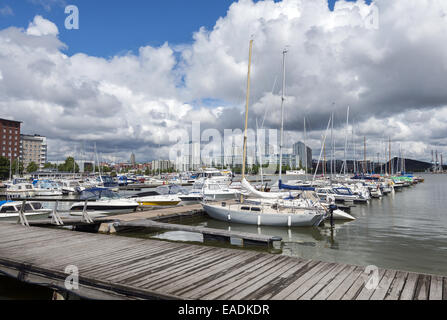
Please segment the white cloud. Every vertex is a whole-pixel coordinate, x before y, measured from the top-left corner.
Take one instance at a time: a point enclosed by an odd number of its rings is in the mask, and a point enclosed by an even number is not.
[[[37,15],[32,22],[30,22],[26,32],[28,35],[37,36],[43,36],[48,35],[55,36],[59,34],[59,32],[57,26],[52,22],[46,19],[45,19],[41,16]]]
[[[380,141],[389,136],[395,141],[402,141],[416,158],[427,158],[429,147],[447,148],[447,130],[443,120],[447,115],[447,93],[444,88],[447,78],[447,44],[444,40],[447,29],[447,3],[440,1],[416,0],[376,1],[380,16],[379,29],[367,29],[364,22],[373,9],[361,1],[356,3],[337,1],[334,12],[329,11],[326,0],[285,0],[281,2],[242,0],[231,5],[226,15],[218,20],[212,30],[200,29],[194,34],[192,44],[172,47],[168,42],[159,47],[142,46],[136,55],[131,53],[106,59],[80,53],[69,57],[61,49],[65,46],[58,38],[58,30],[54,23],[39,16],[35,17],[26,31],[12,27],[0,31],[0,68],[4,79],[0,83],[0,110],[2,114],[23,120],[25,131],[49,136],[51,157],[61,157],[83,141],[90,146],[95,140],[104,153],[120,150],[126,159],[133,150],[139,159],[150,159],[158,152],[167,152],[169,148],[169,134],[181,132],[189,127],[192,120],[201,120],[204,128],[242,128],[246,85],[248,45],[250,37],[254,39],[250,125],[254,129],[256,117],[260,123],[266,113],[266,127],[278,128],[280,119],[281,51],[288,45],[285,124],[291,141],[302,139],[303,117],[307,118],[310,145],[317,150],[320,146],[320,138],[332,111],[336,117],[336,135],[339,146],[344,144],[344,129],[346,106],[351,105],[351,117],[360,141],[365,134],[372,145],[368,150],[373,154],[380,149]]]

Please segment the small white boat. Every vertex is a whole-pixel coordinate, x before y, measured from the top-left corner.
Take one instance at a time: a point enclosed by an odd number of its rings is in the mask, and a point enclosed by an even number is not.
[[[166,194],[168,195],[159,195],[149,196],[137,198],[133,199],[139,204],[140,207],[157,207],[174,206],[178,205],[181,201],[181,199],[176,195],[172,195]]]
[[[20,212],[22,208],[22,202],[10,201],[0,201],[0,220],[13,220],[18,219]],[[27,218],[47,218],[52,212],[52,210],[43,208],[41,202],[26,202],[24,210],[24,213]]]
[[[21,182],[23,183],[8,184],[7,187],[6,191],[6,195],[12,198],[26,198],[35,196],[36,194],[34,190],[33,185],[30,183],[25,183]]]
[[[76,180],[62,180],[61,183],[61,188],[63,193],[68,194],[78,194],[82,192],[85,188],[81,186],[80,182]]]
[[[122,198],[120,195],[114,192],[107,188],[92,188],[83,191],[80,198],[82,202],[78,202],[73,204],[70,209],[70,215],[77,215],[84,210],[85,200],[92,200],[87,202],[86,212],[99,212],[102,214],[123,214],[132,212],[136,211],[139,205],[135,200]]]
[[[35,196],[62,196],[63,194],[61,187],[56,183],[52,181],[46,180],[38,180],[34,185]]]

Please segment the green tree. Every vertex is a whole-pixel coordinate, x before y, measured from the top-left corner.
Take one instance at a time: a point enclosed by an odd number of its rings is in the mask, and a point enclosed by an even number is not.
[[[73,172],[73,168],[75,168],[75,172],[78,173],[79,173],[79,167],[77,163],[75,163],[75,159],[72,157],[68,157],[62,165],[61,163],[58,167],[58,171],[63,172]]]
[[[14,175],[19,174],[24,172],[24,166],[22,162],[19,162],[17,159],[13,161],[12,166],[12,174]]]
[[[10,166],[10,162],[8,158],[4,157],[0,157],[0,176],[2,180],[4,180],[9,178]]]
[[[30,173],[36,172],[38,169],[38,167],[36,163],[35,162],[31,162],[31,164],[30,162],[26,169],[27,172]]]

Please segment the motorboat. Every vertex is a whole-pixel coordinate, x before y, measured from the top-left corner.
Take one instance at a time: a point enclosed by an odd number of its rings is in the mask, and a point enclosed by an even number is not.
[[[191,192],[194,193],[201,193],[203,198],[209,200],[222,200],[235,199],[241,192],[239,189],[232,188],[225,183],[220,180],[212,179],[199,179],[193,184]]]
[[[98,187],[102,187],[118,192],[119,190],[119,183],[114,181],[112,177],[110,176],[100,176],[96,178],[97,184]]]
[[[21,182],[14,183],[14,182],[11,184],[7,184],[6,192],[6,196],[10,197],[11,198],[27,198],[32,197],[36,195],[36,193],[32,184],[31,183]]]
[[[108,214],[123,214],[137,211],[139,203],[133,199],[122,198],[119,194],[107,188],[91,188],[83,191],[80,196],[81,201],[73,204],[70,209],[70,215],[79,215],[79,212],[83,212],[84,208],[88,212],[92,212],[99,211]],[[87,206],[85,206],[87,200]]]
[[[316,192],[320,199],[327,201],[331,197],[335,198],[335,201],[340,202],[346,202],[367,203],[369,200],[360,195],[354,193],[347,187],[324,187],[322,188],[316,188]]]
[[[165,195],[156,195],[143,197],[135,198],[134,200],[138,203],[140,207],[159,207],[174,206],[178,205],[181,201],[181,200],[178,195],[172,195],[169,194]]]
[[[16,201],[0,201],[0,220],[11,220],[18,219],[20,212],[21,212],[23,203]],[[30,201],[26,201],[24,209],[24,215],[28,218],[33,218],[31,219],[40,218],[48,218],[52,211],[53,210],[44,208],[40,202]]]
[[[62,190],[60,186],[60,185],[53,181],[47,180],[37,180],[33,182],[35,194],[37,196],[62,196],[63,194]]]
[[[196,174],[195,178],[198,180],[206,180],[217,184],[228,185],[231,183],[231,176],[226,172],[224,173],[216,169],[210,168],[201,171]]]
[[[81,186],[80,182],[76,180],[62,180],[60,183],[63,194],[80,194],[84,189],[85,191],[85,187]]]
[[[202,191],[198,192],[198,191],[193,189],[190,191],[178,185],[164,185],[166,186],[161,186],[156,188],[155,191],[160,195],[175,195],[179,197],[183,205],[184,204],[194,204],[199,203],[203,200],[203,196],[201,192]]]

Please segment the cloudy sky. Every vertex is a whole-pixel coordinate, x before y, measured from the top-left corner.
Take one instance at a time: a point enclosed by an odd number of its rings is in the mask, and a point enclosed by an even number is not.
[[[372,3],[318,0],[240,1],[159,1],[70,1],[79,8],[79,30],[66,30],[64,22],[66,1],[58,0],[0,1],[0,117],[23,121],[22,133],[47,135],[49,142],[49,160],[58,160],[74,153],[92,152],[94,143],[104,159],[128,160],[132,151],[140,162],[168,156],[173,137],[189,132],[192,121],[200,121],[202,128],[230,129],[243,128],[249,40],[254,39],[249,125],[254,128],[265,119],[265,128],[279,129],[282,73],[282,50],[287,47],[285,122],[286,132],[286,147],[303,138],[303,123],[306,116],[308,141],[317,159],[330,114],[334,112],[334,131],[338,158],[342,158],[346,132],[349,132],[351,159],[354,139],[359,150],[366,135],[369,159],[384,151],[382,140],[392,138],[394,156],[400,147],[410,159],[430,160],[431,149],[447,152],[447,90],[443,89],[447,82],[447,2],[443,0],[377,0]],[[350,105],[350,126],[346,128],[346,110]]]

